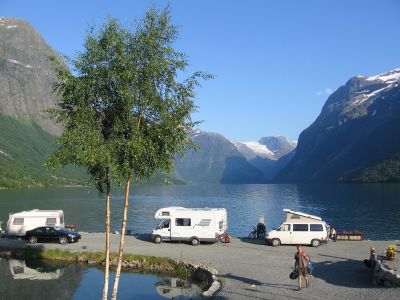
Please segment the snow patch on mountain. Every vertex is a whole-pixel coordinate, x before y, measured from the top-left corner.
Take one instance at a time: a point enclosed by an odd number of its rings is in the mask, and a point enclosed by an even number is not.
[[[377,76],[367,77],[366,80],[369,81],[382,81],[386,83],[395,83],[400,80],[400,68],[398,68],[391,71],[376,75]]]
[[[245,145],[252,150],[257,154],[260,156],[265,157],[272,157],[274,156],[274,152],[267,148],[267,146],[262,144],[257,141],[250,141],[248,142],[243,142],[244,146]]]
[[[8,59],[9,62],[15,64],[20,65],[26,68],[30,69],[34,68],[30,65],[28,64],[25,64],[14,59]]]
[[[0,155],[3,155],[9,158],[13,159],[13,157],[11,155],[0,149]]]

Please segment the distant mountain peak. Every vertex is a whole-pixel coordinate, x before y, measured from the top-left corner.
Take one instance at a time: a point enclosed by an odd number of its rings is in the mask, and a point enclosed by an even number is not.
[[[258,141],[238,142],[232,142],[241,153],[249,160],[250,160],[256,157],[266,158],[272,160],[276,160],[294,150],[298,142],[293,141],[289,141],[283,136],[268,136],[260,138]]]

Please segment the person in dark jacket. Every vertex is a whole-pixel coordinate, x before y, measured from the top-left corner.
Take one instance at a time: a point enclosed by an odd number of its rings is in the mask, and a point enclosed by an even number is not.
[[[305,282],[307,287],[309,286],[310,280],[308,274],[307,265],[309,260],[309,256],[305,253],[303,247],[300,245],[297,246],[297,251],[294,258],[295,258],[295,263],[294,268],[297,270],[298,274],[298,290],[302,290],[302,278],[304,277]]]

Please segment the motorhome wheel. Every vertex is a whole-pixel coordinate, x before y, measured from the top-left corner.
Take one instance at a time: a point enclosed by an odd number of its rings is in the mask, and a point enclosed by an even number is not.
[[[161,236],[156,236],[154,237],[154,241],[156,244],[160,244],[162,241],[162,240]]]
[[[200,242],[199,241],[197,238],[192,238],[191,243],[194,247],[195,246],[199,245]]]
[[[29,237],[29,241],[32,245],[33,244],[37,243],[37,237],[35,236],[31,236]]]

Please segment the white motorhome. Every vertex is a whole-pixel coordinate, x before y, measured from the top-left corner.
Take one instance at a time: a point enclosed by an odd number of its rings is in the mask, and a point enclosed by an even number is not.
[[[227,212],[225,208],[195,208],[173,207],[166,207],[158,210],[155,215],[155,219],[162,219],[161,223],[153,230],[152,237],[155,243],[160,243],[163,241],[189,241],[193,245],[197,245],[201,242],[215,242],[217,241],[227,234]]]
[[[13,213],[9,214],[9,218],[7,223],[6,234],[10,236],[25,236],[26,232],[27,231],[43,226],[60,227],[64,227],[64,214],[62,210],[41,210],[36,209],[28,211],[24,211],[17,213]]]
[[[57,269],[51,272],[44,272],[41,270],[34,269],[27,266],[25,260],[19,260],[8,258],[9,267],[11,274],[15,280],[21,279],[24,280],[55,280],[60,278],[63,274],[63,269]]]
[[[293,211],[289,209],[285,209],[282,211],[286,212],[286,219],[280,227],[269,232],[266,237],[267,241],[273,246],[278,246],[281,244],[312,245],[314,247],[318,247],[322,243],[327,243],[327,225],[320,217],[307,214],[301,212]]]

